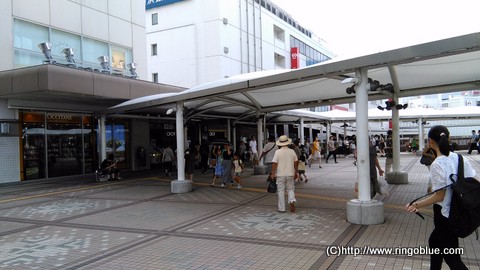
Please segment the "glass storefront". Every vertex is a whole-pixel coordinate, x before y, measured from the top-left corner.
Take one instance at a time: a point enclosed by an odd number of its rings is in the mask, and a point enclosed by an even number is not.
[[[106,150],[107,154],[113,153],[115,160],[119,162],[118,165],[120,169],[124,169],[128,167],[129,161],[129,154],[128,149],[126,145],[129,140],[130,133],[129,130],[129,122],[124,119],[107,119],[105,127],[106,127]]]
[[[96,132],[92,123],[92,116],[83,114],[68,113],[36,112],[22,112],[21,116],[23,124],[22,128],[22,138],[24,174],[23,179],[28,180],[80,174],[93,172],[96,162],[96,151],[95,136]]]

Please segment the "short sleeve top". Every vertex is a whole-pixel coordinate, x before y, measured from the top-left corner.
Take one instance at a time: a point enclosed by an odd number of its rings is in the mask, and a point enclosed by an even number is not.
[[[449,175],[457,174],[458,166],[458,154],[450,152],[449,156],[442,155],[436,158],[431,165],[429,175],[430,180],[432,183],[432,189],[436,190],[451,184],[452,182]],[[445,194],[444,200],[436,203],[442,207],[441,211],[443,216],[447,218],[449,217],[450,205],[451,204],[452,190],[451,188],[447,188]],[[464,158],[464,177],[473,177],[477,174],[469,162]]]

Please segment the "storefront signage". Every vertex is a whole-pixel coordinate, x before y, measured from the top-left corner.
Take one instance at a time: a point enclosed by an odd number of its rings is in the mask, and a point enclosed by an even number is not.
[[[291,69],[298,69],[299,67],[299,48],[297,47],[292,47],[291,50]]]
[[[146,10],[159,7],[164,6],[178,2],[185,1],[183,0],[146,0]]]
[[[47,120],[54,121],[71,121],[72,119],[72,115],[66,114],[47,114]]]

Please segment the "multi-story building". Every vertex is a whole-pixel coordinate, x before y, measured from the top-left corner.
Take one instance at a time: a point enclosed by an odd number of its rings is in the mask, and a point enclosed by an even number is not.
[[[0,71],[0,162],[0,183],[7,182],[89,173],[95,170],[102,155],[98,150],[98,119],[93,112],[133,98],[162,92],[162,85],[139,80],[147,78],[145,22],[145,2],[141,0],[106,0],[90,1],[68,0],[6,0],[0,2],[0,32],[2,33]],[[132,166],[135,154],[129,138],[137,131],[148,127],[148,121],[136,121],[118,117],[106,119],[106,149],[114,152],[127,168]],[[148,137],[139,136],[138,144],[148,143]],[[167,87],[167,91],[179,91],[174,87]],[[129,63],[137,62],[136,70]]]
[[[148,75],[150,80],[162,82],[185,87],[190,87],[240,74],[265,70],[299,68],[332,59],[335,55],[323,45],[320,39],[314,33],[303,27],[285,11],[271,2],[263,0],[187,0],[162,1],[148,0],[146,4],[146,19],[148,66]]]
[[[186,87],[191,87],[236,75],[266,70],[299,68],[332,59],[335,55],[323,45],[320,38],[301,25],[284,10],[269,1],[263,0],[171,0],[167,1],[147,0],[146,5],[146,19],[148,70],[148,79],[154,82],[161,82]],[[197,141],[197,134],[202,133],[201,138],[210,140],[227,136],[227,119],[198,122],[188,128],[188,136]],[[244,138],[256,134],[256,125],[246,125],[241,128],[237,138]],[[296,128],[290,124],[291,135],[296,136]]]

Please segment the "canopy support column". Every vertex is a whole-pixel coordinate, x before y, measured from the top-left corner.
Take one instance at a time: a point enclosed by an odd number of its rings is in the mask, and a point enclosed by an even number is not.
[[[99,127],[100,143],[100,156],[99,163],[106,159],[106,128],[105,124],[106,120],[106,116],[104,115],[102,115],[98,120]]]
[[[418,143],[420,152],[418,153],[422,152],[425,146],[424,135],[424,128],[423,119],[421,116],[418,120],[419,128],[418,132],[419,134]]]
[[[304,118],[302,117],[300,117],[299,132],[300,130],[299,134],[299,137],[300,141],[299,139],[300,144],[304,145],[305,141],[304,128],[305,127],[304,122]]]
[[[368,84],[368,72],[364,69],[360,69],[356,71],[356,76],[359,81],[355,87],[356,93],[357,114],[356,118],[357,124],[357,165],[358,199],[353,199],[347,203],[347,221],[356,224],[366,225],[375,224],[379,224],[384,222],[384,210],[383,203],[375,200],[372,200],[370,192],[370,166],[369,147],[368,118],[368,92],[367,88]]]
[[[257,144],[258,156],[259,158],[263,150],[264,137],[263,128],[263,118],[260,114],[257,117]],[[266,172],[266,167],[263,163],[262,160],[258,160],[258,165],[254,166],[254,175],[265,174]]]
[[[171,181],[171,193],[187,193],[192,191],[192,181],[185,180],[185,170],[184,172],[185,164],[184,156],[185,146],[185,136],[183,110],[183,102],[181,101],[176,103],[176,127],[177,157],[177,180]]]
[[[399,124],[399,111],[394,105],[392,108],[392,137],[393,159],[393,172],[387,172],[385,176],[386,181],[390,184],[408,184],[408,173],[404,171],[400,171],[400,147]],[[398,96],[394,92],[392,101],[396,104],[398,104]]]

